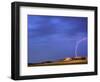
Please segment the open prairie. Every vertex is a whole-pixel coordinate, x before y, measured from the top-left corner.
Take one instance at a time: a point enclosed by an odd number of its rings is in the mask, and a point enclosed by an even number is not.
[[[87,58],[83,57],[78,57],[76,58],[67,58],[56,61],[46,61],[39,63],[28,64],[29,67],[38,66],[43,66],[56,65],[65,65],[78,64],[87,64],[88,62],[87,63]]]

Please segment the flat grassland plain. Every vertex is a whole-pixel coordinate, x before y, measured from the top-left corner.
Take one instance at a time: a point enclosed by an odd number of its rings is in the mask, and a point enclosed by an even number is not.
[[[87,64],[88,62],[87,63],[87,58],[85,57],[75,57],[73,58],[67,58],[56,61],[46,61],[39,63],[35,63],[31,64],[33,63],[28,63],[29,68],[30,67],[37,66],[44,66],[57,65],[66,65],[79,64]]]

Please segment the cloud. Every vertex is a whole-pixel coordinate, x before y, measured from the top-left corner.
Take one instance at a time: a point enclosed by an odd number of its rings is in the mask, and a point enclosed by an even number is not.
[[[84,18],[80,17],[82,18],[76,17],[78,18],[73,17],[75,18],[71,17],[68,17],[64,18],[66,17],[61,17],[47,16],[29,16],[28,20],[28,24],[29,36],[31,36],[31,35],[35,37],[36,35],[36,37],[39,36],[46,36],[52,34],[50,35],[58,33],[63,34],[65,34],[69,36],[72,36],[78,33],[79,32],[85,32],[83,33],[87,32],[87,23],[86,19],[88,18]]]

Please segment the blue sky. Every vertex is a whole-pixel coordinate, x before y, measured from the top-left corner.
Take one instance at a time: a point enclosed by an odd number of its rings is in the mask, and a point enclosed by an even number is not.
[[[45,61],[55,61],[59,59],[62,59],[68,57],[74,57],[75,55],[75,49],[77,42],[84,38],[87,38],[87,21],[88,21],[86,17],[75,17],[53,16],[44,16],[32,15],[28,15],[28,63],[37,63]],[[78,44],[77,52],[78,56],[87,56],[87,39],[85,40],[80,42],[79,46]]]

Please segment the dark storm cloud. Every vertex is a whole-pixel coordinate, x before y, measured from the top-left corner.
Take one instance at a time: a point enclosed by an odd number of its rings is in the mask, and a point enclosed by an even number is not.
[[[87,18],[83,18],[81,19],[77,17],[78,18],[72,17],[56,17],[50,16],[52,17],[48,16],[30,16],[28,17],[28,21],[29,27],[28,25],[29,30],[29,34],[31,37],[31,35],[35,37],[36,35],[36,37],[39,36],[45,36],[57,33],[65,34],[69,36],[72,36],[78,33],[79,32],[87,32],[87,27],[86,29],[87,23],[85,23]],[[84,29],[81,28],[85,27],[84,28]]]

